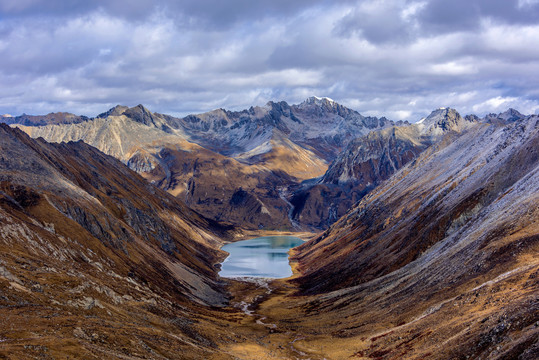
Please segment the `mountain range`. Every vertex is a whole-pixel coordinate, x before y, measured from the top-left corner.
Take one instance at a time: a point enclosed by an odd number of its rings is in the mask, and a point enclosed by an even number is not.
[[[232,112],[219,109],[207,113],[179,118],[151,112],[141,105],[132,108],[117,106],[91,119],[60,113],[31,117],[26,115],[3,119],[8,124],[15,124],[35,138],[41,137],[52,142],[83,141],[120,160],[149,180],[183,200],[192,208],[213,219],[253,228],[281,229],[307,228],[285,214],[293,212],[289,201],[291,192],[303,181],[324,175],[327,167],[351,140],[372,130],[390,126],[394,123],[384,118],[366,117],[327,98],[312,97],[298,105],[289,105],[285,102],[270,102],[263,107],[255,107],[239,112]]]
[[[35,138],[40,137],[52,142],[75,141],[82,140],[106,153],[119,159],[153,183],[181,199],[190,207],[210,218],[253,229],[302,230],[316,231],[326,229],[371,190],[449,132],[462,132],[476,123],[497,121],[503,123],[524,117],[514,109],[498,115],[490,114],[481,119],[473,115],[462,117],[455,109],[443,108],[433,111],[429,116],[414,124],[390,121],[385,118],[366,117],[327,98],[312,97],[297,105],[289,105],[285,102],[269,102],[266,106],[235,112],[219,109],[207,113],[179,118],[151,112],[141,105],[131,108],[119,105],[91,119],[63,113],[5,118],[8,123],[19,127]]]
[[[0,356],[5,358],[242,359],[266,358],[335,359],[535,359],[539,349],[539,257],[539,115],[525,116],[512,109],[500,114],[461,116],[455,109],[441,108],[414,124],[365,117],[326,98],[313,97],[296,106],[281,102],[238,112],[221,110],[179,118],[151,112],[140,105],[132,108],[119,105],[93,119],[60,112],[43,116],[3,117],[0,126],[0,313]],[[291,260],[295,275],[290,279],[243,281],[219,278],[219,264],[227,255],[219,249],[224,243],[262,232],[256,229],[317,230],[310,240],[292,251]]]

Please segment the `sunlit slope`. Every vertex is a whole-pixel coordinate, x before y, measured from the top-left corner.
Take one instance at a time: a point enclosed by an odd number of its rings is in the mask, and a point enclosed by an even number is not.
[[[304,294],[311,294],[293,305],[303,309],[297,327],[313,327],[310,339],[304,341],[304,348],[319,348],[328,335],[341,337],[337,358],[430,358],[435,359],[458,358],[465,356],[500,359],[512,358],[533,359],[539,333],[535,324],[539,316],[536,300],[538,291],[539,257],[539,117],[531,116],[509,124],[481,124],[458,136],[454,134],[447,136],[364,198],[355,208],[315,240],[298,248],[295,255],[301,275],[297,280]]]

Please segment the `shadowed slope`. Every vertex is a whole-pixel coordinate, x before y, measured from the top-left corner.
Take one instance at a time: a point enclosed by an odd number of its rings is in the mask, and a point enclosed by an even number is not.
[[[192,357],[202,356],[209,351],[210,340],[200,336],[192,326],[194,313],[204,313],[208,305],[219,306],[226,302],[221,285],[217,282],[215,265],[222,257],[219,237],[231,236],[230,230],[195,213],[175,198],[151,185],[118,161],[81,142],[53,145],[41,140],[33,140],[19,130],[0,123],[0,289],[1,317],[10,321],[0,327],[1,346],[0,355],[4,350],[11,356],[27,358],[35,347],[36,356],[67,354],[84,358],[98,357],[105,358],[151,354],[142,339],[152,338],[150,347],[168,357],[180,351]],[[45,319],[56,317],[54,323]],[[21,343],[32,347],[23,348]]]

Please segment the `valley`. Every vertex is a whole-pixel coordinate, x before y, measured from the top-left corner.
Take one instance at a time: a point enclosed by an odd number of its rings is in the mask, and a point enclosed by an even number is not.
[[[538,115],[522,115],[514,110],[482,117],[460,115],[455,109],[441,108],[415,124],[365,117],[326,98],[313,97],[296,106],[281,102],[237,112],[220,109],[183,118],[154,113],[143,107],[118,106],[92,119],[64,113],[6,118],[0,126],[0,327],[0,358],[176,359],[535,359],[539,350],[539,119]],[[308,241],[291,250],[292,277],[281,279],[226,279],[217,274],[226,255],[221,246],[240,240],[270,235],[293,235]]]

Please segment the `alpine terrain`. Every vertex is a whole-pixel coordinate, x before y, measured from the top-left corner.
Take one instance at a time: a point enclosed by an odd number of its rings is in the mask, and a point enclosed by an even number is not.
[[[372,130],[380,129],[394,124],[384,118],[366,117],[327,98],[312,97],[298,105],[289,105],[285,102],[269,102],[265,107],[255,107],[239,112],[232,112],[221,109],[202,114],[179,118],[150,112],[141,105],[132,108],[117,106],[91,119],[59,113],[42,116],[17,116],[3,119],[9,124],[15,124],[34,138],[42,137],[51,142],[83,141],[120,160],[149,180],[182,200],[190,207],[213,219],[256,229],[312,229],[311,224],[302,224],[292,217],[293,209],[290,200],[293,192],[302,181],[322,176],[329,165],[351,140]],[[326,225],[321,215],[318,224]]]
[[[453,108],[440,108],[414,124],[364,116],[329,99],[312,97],[297,106],[278,101],[236,112],[221,109],[181,118],[151,112],[142,106],[117,106],[93,118],[58,112],[42,116],[3,116],[0,132],[0,358],[15,359],[425,359],[537,359],[539,349],[539,115],[526,116],[512,109],[500,114],[462,116]],[[220,264],[228,255],[219,249],[226,243],[282,231],[300,236],[307,241],[289,252],[293,276],[285,279],[247,278],[226,279],[219,276]]]

